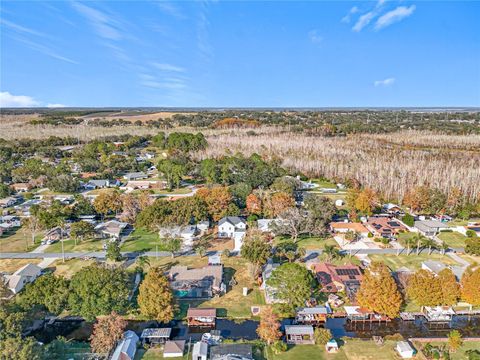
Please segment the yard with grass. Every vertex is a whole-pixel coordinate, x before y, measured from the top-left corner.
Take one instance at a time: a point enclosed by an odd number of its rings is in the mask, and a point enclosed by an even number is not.
[[[121,251],[129,252],[140,251],[154,251],[156,245],[159,245],[159,237],[158,233],[149,231],[145,229],[139,228],[133,231],[126,239],[121,247]]]
[[[63,240],[64,252],[78,252],[99,251],[103,251],[103,239],[88,239],[81,241],[77,240],[77,245],[75,245],[75,241],[73,239]],[[46,248],[45,253],[62,253],[62,245],[61,240],[51,245]]]
[[[35,238],[35,245],[33,245],[31,239],[31,235],[29,232],[25,233],[22,228],[17,228],[3,233],[0,237],[0,252],[26,252],[34,250],[38,246],[40,245],[40,240],[44,237],[43,233],[39,232]]]
[[[36,264],[40,263],[42,259],[1,259],[0,262],[0,272],[12,273],[24,266],[30,263],[32,264]]]
[[[232,318],[243,319],[251,317],[251,306],[260,306],[265,304],[263,295],[257,284],[253,280],[250,276],[247,263],[244,259],[237,257],[232,257],[226,258],[222,257],[222,261],[224,266],[224,281],[228,289],[226,294],[220,297],[204,300],[183,300],[179,301],[180,313],[175,317],[180,319],[184,317],[189,306],[210,307],[216,307],[218,316]],[[186,256],[171,259],[171,257],[150,258],[150,267],[159,266],[165,271],[176,265],[182,265],[190,268],[207,266],[208,261],[207,257],[191,256]],[[242,296],[243,287],[249,288],[249,292],[247,296]],[[235,280],[236,284],[232,286],[229,285],[232,276]]]
[[[369,258],[373,261],[380,261],[385,263],[391,270],[395,271],[400,268],[405,267],[413,271],[420,269],[423,261],[429,260],[440,261],[447,265],[460,265],[454,261],[454,260],[447,256],[436,253],[428,254],[428,252],[424,250],[417,256],[414,250],[411,255],[407,255],[403,254],[398,256],[394,254],[379,254],[369,255]]]
[[[468,356],[464,353],[469,350],[480,350],[480,341],[465,341],[459,350],[454,353],[450,353],[450,360],[467,360]],[[442,347],[447,345],[447,342],[431,342],[430,345],[437,347]],[[414,342],[414,345],[419,352],[427,343]],[[420,359],[426,358],[422,355]]]
[[[467,237],[458,232],[454,231],[450,231],[452,232],[440,232],[438,236],[439,239],[441,240],[450,247],[455,248],[460,248],[465,246],[465,241]]]
[[[55,261],[52,266],[56,267],[54,273],[56,275],[63,276],[67,278],[71,278],[74,274],[83,268],[91,265],[95,263],[95,260],[73,259],[64,261],[60,260]]]
[[[304,248],[308,250],[320,249],[324,249],[326,245],[337,246],[339,245],[337,243],[332,237],[326,238],[306,236],[300,236],[297,241],[297,245]],[[293,241],[290,237],[284,236],[277,236],[274,240],[274,245],[278,245],[282,243],[282,242]]]
[[[135,355],[134,360],[151,360],[164,359],[163,354],[163,349],[159,348],[153,348],[151,349],[146,350],[142,349],[139,349]],[[173,359],[182,360],[188,360],[189,356],[185,355],[182,357],[177,357]]]

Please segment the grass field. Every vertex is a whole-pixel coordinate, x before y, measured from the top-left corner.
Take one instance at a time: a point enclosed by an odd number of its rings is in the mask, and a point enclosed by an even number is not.
[[[32,245],[31,234],[27,232],[26,235],[23,231],[21,227],[4,233],[0,238],[0,252],[26,252],[31,251],[38,246],[40,241],[43,237],[43,233],[39,232],[35,238],[35,245]]]
[[[480,341],[473,341],[471,342],[464,342],[460,349],[458,350],[454,353],[450,353],[450,356],[451,360],[466,360],[469,358],[468,357],[465,353],[466,351],[471,350],[479,350],[480,352]],[[426,344],[427,343],[413,343],[417,350],[418,350],[422,349]],[[434,346],[442,347],[446,345],[446,342],[432,342],[431,344]],[[421,357],[418,358],[424,359],[425,357],[423,356]]]
[[[416,270],[420,269],[423,261],[429,260],[433,260],[440,261],[447,265],[459,265],[454,261],[450,257],[435,253],[430,255],[425,250],[418,255],[414,252],[411,253],[411,255],[401,255],[397,256],[393,254],[379,254],[369,255],[369,258],[373,261],[380,261],[385,263],[391,270],[395,271],[402,267],[405,267],[411,270]]]
[[[163,354],[163,349],[157,348],[153,348],[147,350],[139,349],[135,355],[134,360],[151,360],[164,359]],[[188,360],[188,356],[184,355],[183,357],[176,357],[173,359],[182,360]]]
[[[250,276],[247,263],[244,259],[237,257],[222,258],[224,266],[224,281],[227,285],[228,290],[226,294],[220,297],[206,300],[183,300],[179,302],[181,312],[176,317],[181,318],[185,316],[186,309],[190,306],[209,307],[214,307],[218,308],[218,315],[222,317],[235,318],[251,318],[251,306],[265,305],[263,294],[257,285]],[[190,267],[199,267],[206,266],[208,261],[207,257],[201,258],[197,256],[186,256],[175,258],[150,258],[151,266],[159,266],[166,270],[175,265],[182,265]],[[247,296],[242,296],[243,287],[247,287],[250,290]],[[228,285],[232,276],[235,280],[237,284],[232,286]]]
[[[337,242],[332,238],[326,238],[328,239],[317,237],[301,236],[297,241],[298,246],[304,248],[308,250],[317,249],[324,249],[326,245],[338,246]],[[274,244],[277,245],[283,242],[292,241],[291,238],[283,236],[277,236],[274,240]]]
[[[150,232],[144,229],[138,229],[134,230],[127,238],[121,247],[121,251],[151,251],[155,250],[155,245],[159,245],[159,237],[157,233]]]
[[[100,239],[89,239],[82,241],[77,241],[77,245],[75,245],[75,241],[73,239],[63,240],[64,250],[66,252],[75,252],[98,251],[103,251],[103,241]],[[46,248],[45,253],[58,253],[62,252],[62,245],[60,241],[59,241],[51,245]]]
[[[464,247],[465,245],[465,241],[467,237],[455,231],[451,231],[453,232],[440,232],[438,236],[438,238],[442,240],[443,242],[449,246],[454,248],[457,247]]]
[[[72,259],[70,260],[66,260],[63,264],[62,260],[59,260],[54,263],[55,269],[54,274],[63,276],[67,278],[71,278],[74,274],[83,268],[93,264],[94,260]]]

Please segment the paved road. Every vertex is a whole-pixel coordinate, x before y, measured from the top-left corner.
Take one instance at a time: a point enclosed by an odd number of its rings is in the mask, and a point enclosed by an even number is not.
[[[0,253],[0,259],[5,259],[9,258],[12,259],[19,258],[17,259],[50,258],[62,258],[62,253]],[[355,250],[342,250],[343,253],[347,255],[393,254],[405,255],[407,251],[406,249],[359,249]],[[105,258],[105,254],[104,250],[99,252],[65,252],[65,258],[83,258],[87,257],[98,258]],[[154,251],[148,252],[124,252],[121,254],[127,258],[135,258],[141,255],[152,257],[158,256],[160,257],[171,256],[172,253],[160,251],[158,253]],[[316,250],[306,250],[306,257],[311,258],[322,254],[323,250],[320,249]],[[464,252],[464,248],[455,248],[448,251],[449,252]],[[182,255],[193,256],[197,255],[193,252],[187,252],[189,253],[177,254],[177,256]],[[416,255],[416,251],[415,249],[410,251],[412,256]],[[420,253],[428,253],[428,249],[423,249]],[[441,253],[437,250],[433,250],[432,253]]]

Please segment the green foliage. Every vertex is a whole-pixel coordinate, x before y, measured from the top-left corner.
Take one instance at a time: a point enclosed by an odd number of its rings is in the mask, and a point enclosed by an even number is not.
[[[474,230],[468,229],[466,232],[466,236],[469,238],[473,238],[477,237],[476,232]]]
[[[166,144],[166,139],[165,134],[164,132],[160,132],[156,134],[158,135],[153,136],[151,140],[152,144],[156,147],[160,149],[164,149]]]
[[[114,262],[120,261],[124,258],[121,254],[119,242],[115,241],[109,241],[107,246],[106,253],[106,258],[111,261],[116,261]]]
[[[168,159],[163,159],[158,162],[157,167],[158,171],[163,174],[167,182],[169,189],[178,188],[180,185],[182,179],[187,173],[187,169],[186,165],[174,160]]]
[[[92,265],[81,270],[72,276],[70,287],[70,292],[68,300],[69,305],[73,313],[82,316],[88,321],[94,320],[96,316],[109,314],[113,311],[123,313],[126,309],[128,304],[129,284],[129,279],[127,274],[124,270],[117,268],[108,268],[96,265]]]
[[[4,198],[10,195],[12,192],[9,186],[4,183],[0,182],[0,198]],[[1,178],[0,180],[1,182]]]
[[[242,209],[245,208],[246,204],[246,199],[248,195],[252,192],[252,186],[246,183],[239,183],[229,186],[229,190],[237,207]]]
[[[331,331],[329,329],[321,328],[316,328],[314,332],[314,334],[315,344],[320,345],[324,345],[333,338]]]
[[[71,238],[83,240],[86,238],[93,237],[95,234],[95,230],[94,226],[90,223],[85,221],[81,221],[71,224],[70,233]]]
[[[273,271],[271,277],[267,280],[267,284],[275,289],[275,294],[278,299],[286,301],[286,305],[292,309],[300,306],[304,306],[306,300],[310,297],[312,289],[314,285],[314,279],[310,271],[309,271],[303,266],[296,263],[284,263]]]
[[[271,346],[272,351],[276,354],[278,355],[279,354],[287,351],[288,347],[286,343],[280,340],[276,340]]]
[[[458,330],[452,330],[448,335],[448,344],[450,351],[455,352],[462,346],[463,342],[463,340],[461,334]]]
[[[272,248],[271,246],[266,240],[262,233],[256,232],[251,232],[246,236],[241,249],[241,256],[254,265],[258,267],[266,263],[268,259],[271,256]]]
[[[56,276],[52,274],[47,274],[42,276],[41,276],[34,282],[27,285],[19,297],[19,303],[25,310],[29,310],[32,306],[39,305],[46,309],[51,313],[55,314],[59,314],[68,307],[69,281],[65,278]]]
[[[79,185],[79,180],[70,175],[64,174],[59,175],[51,178],[47,180],[46,185],[49,189],[56,192],[60,192],[73,193],[78,190],[80,183]]]
[[[166,142],[166,147],[170,150],[174,150],[184,152],[196,151],[205,149],[207,146],[207,142],[205,138],[202,133],[193,134],[191,133],[181,133],[175,132],[168,135]]]
[[[475,237],[473,238],[469,238],[465,240],[465,244],[466,244],[465,248],[465,252],[468,254],[474,255],[476,256],[480,256],[480,239],[479,237]]]
[[[408,213],[403,216],[402,221],[407,225],[411,227],[415,226],[414,225],[414,218],[410,213],[409,215]]]

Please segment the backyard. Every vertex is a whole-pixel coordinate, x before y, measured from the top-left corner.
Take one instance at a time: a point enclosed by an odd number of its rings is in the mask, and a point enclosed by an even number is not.
[[[333,238],[329,237],[330,238],[324,238],[312,236],[308,236],[300,236],[297,241],[297,245],[306,249],[307,250],[324,249],[326,245],[338,246],[337,242]],[[274,240],[274,245],[278,245],[282,243],[282,242],[293,241],[290,237],[284,236],[277,236]]]
[[[444,231],[439,233],[438,238],[441,240],[450,247],[455,248],[460,248],[465,246],[465,241],[467,237],[460,233],[455,231],[451,231],[451,232]]]
[[[103,251],[103,240],[99,239],[88,239],[81,241],[77,239],[77,245],[75,245],[75,241],[72,239],[68,239],[63,241],[64,251],[67,252],[78,252],[99,251]],[[44,252],[47,253],[62,253],[62,245],[61,241],[59,241],[47,247]]]
[[[23,228],[16,228],[18,229],[13,229],[4,233],[0,237],[0,252],[26,252],[30,251],[34,249],[38,246],[40,241],[43,237],[43,233],[38,233],[35,238],[35,245],[32,245],[31,236],[30,232],[24,233]]]
[[[58,260],[52,265],[55,266],[55,272],[54,270],[55,275],[59,275],[63,276],[67,278],[71,278],[74,274],[83,268],[93,264],[95,261],[93,260],[75,259],[71,259],[64,262],[62,260]]]
[[[156,245],[159,245],[159,237],[158,233],[150,232],[146,229],[138,228],[133,231],[125,240],[121,247],[121,251],[129,252],[142,251],[154,251]]]
[[[31,264],[37,264],[41,262],[41,259],[1,259],[0,262],[0,272],[12,273],[24,266],[30,263]]]
[[[394,254],[377,254],[369,255],[369,258],[373,261],[377,261],[384,262],[393,272],[401,268],[405,267],[413,271],[420,269],[423,261],[429,260],[440,261],[447,265],[459,265],[454,260],[447,256],[436,253],[428,254],[428,251],[423,250],[418,256],[414,251],[411,255],[402,254],[398,256]]]

